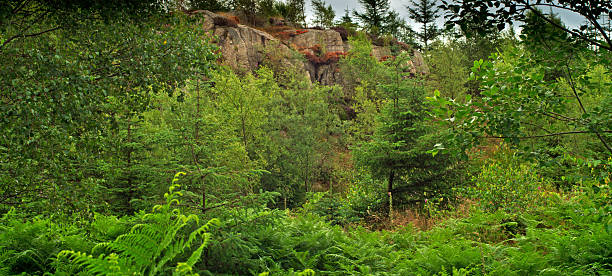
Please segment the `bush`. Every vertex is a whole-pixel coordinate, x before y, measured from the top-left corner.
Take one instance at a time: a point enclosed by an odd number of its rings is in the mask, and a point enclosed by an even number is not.
[[[537,205],[542,203],[543,195],[544,191],[550,189],[550,182],[540,177],[537,171],[537,165],[526,162],[520,162],[516,156],[508,152],[502,152],[502,160],[496,160],[484,165],[479,175],[473,178],[475,186],[471,189],[475,198],[479,200],[482,207],[489,211],[495,211],[501,209],[511,212],[516,212],[532,208]]]
[[[349,33],[349,31],[345,28],[341,26],[337,26],[332,28],[331,29],[339,33],[343,41],[348,41]]]
[[[316,55],[312,53],[308,50],[302,50],[299,52],[305,56],[307,60],[316,65],[324,65],[328,64],[337,63],[341,58],[346,56],[347,54],[346,52],[340,51],[329,52],[325,53],[322,57]]]
[[[213,21],[214,25],[219,26],[233,27],[237,27],[239,22],[238,18],[234,16],[230,18],[229,17],[221,16],[215,16],[217,17],[213,17]]]
[[[191,9],[199,10],[218,11],[224,11],[228,10],[227,1],[215,0],[189,0],[189,5]]]
[[[346,56],[347,54],[346,52],[340,51],[336,51],[332,52],[327,52],[322,58],[322,63],[326,64],[337,63],[340,59],[341,58]]]
[[[339,195],[332,195],[326,192],[320,192],[318,193],[310,193],[307,197],[307,201],[303,206],[303,212],[315,214],[325,218],[333,225],[347,225],[353,223],[359,222],[361,219],[358,212],[352,209],[342,201]]]
[[[388,203],[388,198],[385,192],[385,185],[379,180],[375,179],[369,174],[364,172],[360,172],[354,184],[348,187],[343,204],[347,206],[360,217],[364,218],[373,214],[385,211],[384,205]]]

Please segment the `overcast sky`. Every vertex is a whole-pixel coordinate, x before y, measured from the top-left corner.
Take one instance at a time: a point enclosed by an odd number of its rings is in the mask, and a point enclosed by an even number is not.
[[[348,8],[351,12],[353,9],[362,10],[357,0],[325,0],[326,3],[331,4],[336,13],[336,19],[338,19],[344,15],[344,10]],[[419,26],[409,19],[406,7],[411,1],[406,0],[390,0],[390,4],[391,8],[399,13],[414,29],[418,29]],[[566,11],[557,10],[553,11],[559,15],[565,24],[571,27],[576,27],[583,23],[583,18],[580,16]],[[313,17],[313,12],[310,0],[305,0],[307,5],[306,12],[308,22],[311,22]],[[443,14],[440,14],[438,21],[439,26],[444,23]],[[547,11],[549,10],[545,9],[543,10]]]

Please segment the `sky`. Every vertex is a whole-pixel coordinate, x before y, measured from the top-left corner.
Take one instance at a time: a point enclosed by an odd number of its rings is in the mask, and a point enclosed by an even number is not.
[[[344,15],[344,10],[348,8],[351,12],[354,9],[360,10],[360,5],[357,0],[323,0],[332,6],[336,13],[336,19],[338,19]],[[391,9],[397,11],[415,30],[419,28],[419,25],[409,19],[406,7],[411,1],[405,0],[390,0]],[[569,12],[560,10],[553,11],[558,14],[566,25],[573,28],[577,27],[583,22],[583,18],[581,16],[573,14]],[[312,23],[313,15],[313,11],[311,5],[310,0],[305,0],[307,5],[306,10],[307,20]],[[438,25],[443,25],[444,20],[442,13],[437,21]]]

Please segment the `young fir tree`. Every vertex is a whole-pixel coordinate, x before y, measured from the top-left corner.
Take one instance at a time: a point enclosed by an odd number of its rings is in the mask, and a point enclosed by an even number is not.
[[[333,21],[335,17],[335,13],[331,5],[327,4],[322,0],[313,0],[312,2],[314,13],[315,18],[313,23],[319,27],[325,28],[329,28],[333,26]]]
[[[432,193],[448,186],[454,170],[451,156],[434,156],[426,151],[431,148],[435,130],[425,123],[427,111],[424,101],[425,89],[421,82],[407,77],[406,65],[409,58],[404,52],[393,60],[385,62],[386,67],[381,84],[377,88],[382,95],[383,104],[376,123],[376,129],[368,141],[361,144],[354,152],[355,161],[357,165],[367,169],[373,177],[387,182],[387,192],[390,204],[391,199],[420,200],[419,196],[425,192]]]
[[[409,18],[413,19],[418,23],[422,25],[420,32],[417,33],[417,35],[421,41],[423,48],[427,49],[430,41],[434,40],[438,36],[440,32],[435,24],[436,16],[438,15],[439,9],[436,5],[436,1],[432,0],[420,0],[416,1],[412,0],[409,6],[406,6],[408,10],[409,14]]]

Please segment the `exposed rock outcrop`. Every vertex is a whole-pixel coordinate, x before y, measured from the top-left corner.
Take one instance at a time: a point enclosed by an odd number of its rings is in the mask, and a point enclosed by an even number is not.
[[[339,51],[344,52],[349,51],[348,44],[343,41],[340,35],[337,31],[331,30],[326,30],[308,29],[307,32],[304,32],[298,35],[296,35],[290,38],[289,42],[294,44],[300,48],[309,48],[315,45],[319,45],[327,51],[330,52],[337,52]]]
[[[219,46],[222,56],[222,63],[236,70],[245,71],[253,71],[263,64],[266,57],[266,49],[272,47],[279,55],[292,56],[293,50],[271,35],[263,31],[240,24],[235,27],[215,24],[219,20],[214,20],[224,16],[203,10],[190,12],[191,14],[203,17],[202,23],[203,30],[210,31],[215,38],[214,42]],[[281,61],[289,65],[299,67],[306,75],[306,70],[303,62],[297,60],[286,58]]]
[[[224,16],[207,11],[194,11],[190,14],[203,17],[202,26],[205,30],[210,31],[215,36],[223,57],[222,62],[238,71],[255,70],[270,58],[270,51],[274,51],[274,55],[283,57],[279,61],[283,65],[292,66],[314,81],[327,85],[339,83],[339,76],[338,60],[350,50],[349,44],[341,37],[340,33],[334,30],[321,30],[311,29],[284,31],[280,32],[285,39],[279,39],[269,33],[244,25],[229,21]],[[413,74],[426,74],[428,70],[419,51],[412,51]],[[378,60],[392,55],[390,48],[383,46],[373,46],[372,55]],[[296,58],[296,52],[300,53],[304,58]]]

